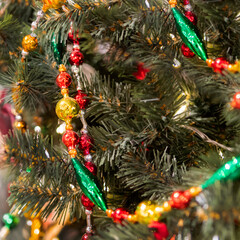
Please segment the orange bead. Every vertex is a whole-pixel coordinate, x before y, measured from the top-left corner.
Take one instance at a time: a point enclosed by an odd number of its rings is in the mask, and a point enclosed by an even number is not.
[[[113,212],[115,212],[111,209],[107,209],[106,212],[107,216],[110,217],[111,217]]]
[[[137,222],[137,216],[132,214],[129,214],[127,219],[128,221],[133,223]]]
[[[66,72],[67,71],[66,67],[62,64],[60,64],[59,67],[59,72]]]
[[[36,49],[38,45],[38,41],[37,38],[30,35],[28,35],[24,37],[22,41],[22,46],[25,51],[28,52],[32,51]]]
[[[64,89],[61,89],[61,93],[64,97],[67,96],[68,96],[69,92],[70,91],[66,88],[62,88]]]
[[[206,62],[209,67],[211,67],[213,62],[215,61],[212,59],[207,59]]]
[[[70,149],[72,150],[68,150],[70,151],[68,152],[71,158],[75,158],[77,154],[77,150],[75,149]]]
[[[189,189],[189,191],[192,197],[194,197],[198,195],[202,190],[201,187],[193,187]]]
[[[175,7],[177,4],[177,0],[169,0],[169,3],[171,7]]]
[[[167,202],[164,202],[162,206],[165,212],[166,211],[167,212],[171,210],[171,204],[170,206],[169,202],[165,201]]]
[[[15,126],[18,130],[22,130],[24,132],[26,128],[26,123],[23,121],[18,121],[14,123]]]
[[[239,71],[239,65],[237,61],[235,64],[229,64],[228,66],[228,70],[233,73],[235,73]]]
[[[65,129],[68,130],[73,130],[73,127],[70,123],[66,125]]]

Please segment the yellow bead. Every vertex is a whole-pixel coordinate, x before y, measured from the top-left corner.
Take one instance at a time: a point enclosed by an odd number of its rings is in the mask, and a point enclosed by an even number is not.
[[[59,72],[66,72],[67,71],[66,67],[62,64],[60,64],[59,67]]]
[[[36,49],[38,45],[38,41],[37,38],[30,35],[28,35],[24,37],[22,41],[22,46],[25,51],[28,52],[32,51]]]
[[[167,202],[164,202],[162,206],[165,212],[166,212],[171,210],[171,206],[170,206],[169,202],[165,201]]]
[[[140,223],[148,224],[149,223],[152,221],[158,221],[158,220],[160,216],[159,212],[155,211],[156,205],[154,204],[150,201],[145,201],[141,203],[137,206],[137,208],[135,214],[137,217],[137,221]]]
[[[80,109],[78,104],[75,99],[68,97],[64,97],[66,98],[63,98],[57,103],[56,108],[56,113],[58,117],[62,120],[66,121],[71,119],[77,116],[79,112]]]
[[[43,0],[44,5],[43,6],[43,10],[44,12],[47,11],[47,10],[52,8],[55,9],[61,8],[62,6],[66,1],[67,0]]]

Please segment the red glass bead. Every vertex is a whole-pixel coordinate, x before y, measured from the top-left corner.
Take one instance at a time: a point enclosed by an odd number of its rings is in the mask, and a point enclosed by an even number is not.
[[[172,208],[183,209],[187,207],[188,207],[189,203],[190,203],[191,197],[188,193],[186,193],[183,191],[175,191],[171,196],[170,204]]]
[[[86,233],[82,236],[81,240],[90,240],[90,237],[93,235],[90,233]]]
[[[240,109],[240,92],[239,92],[235,93],[235,95],[233,96],[233,100],[231,104],[233,108]]]
[[[191,4],[190,3],[190,1],[188,0],[184,0],[183,3],[185,5]]]
[[[98,174],[97,173],[97,169],[94,163],[92,162],[87,162],[89,161],[85,162],[85,167],[94,175]]]
[[[123,220],[128,218],[129,212],[127,211],[123,208],[119,208],[117,209],[113,212],[111,217],[113,218],[114,222],[121,223]]]
[[[158,221],[155,221],[151,222],[148,226],[149,228],[153,228],[155,231],[154,230],[154,235],[156,240],[162,240],[167,239],[167,238],[169,234],[167,227],[165,223],[157,222]]]
[[[84,93],[80,90],[78,90],[78,92],[76,96],[75,95],[75,100],[78,102],[80,109],[85,109],[89,102],[90,101],[86,98],[87,96],[88,95]]]
[[[80,142],[79,146],[80,150],[81,150],[85,153],[83,154],[86,155],[90,154],[90,150],[92,149],[93,145],[93,140],[90,136],[86,134],[82,134],[80,138]]]
[[[81,197],[81,202],[84,207],[88,210],[92,210],[95,204],[85,195],[83,194]]]
[[[69,63],[72,65],[76,65],[78,66],[83,63],[84,57],[82,53],[80,52],[78,48],[74,48],[70,55],[69,59]]]
[[[71,149],[76,147],[76,146],[79,142],[79,137],[77,133],[71,130],[67,130],[64,134],[62,138],[63,143],[65,144],[68,149]]]
[[[57,76],[56,81],[57,85],[62,89],[62,88],[66,88],[70,85],[72,80],[71,81],[71,76],[66,72],[62,72]]]
[[[75,40],[79,41],[78,31],[77,30],[76,35],[74,32],[72,28],[73,27],[71,27],[68,34],[68,40],[72,42],[77,41]]]
[[[190,48],[189,48],[184,44],[182,44],[181,49],[183,55],[188,58],[191,58],[195,56],[194,52],[192,52]]]
[[[223,58],[218,58],[212,63],[212,67],[214,71],[214,72],[221,73],[221,75],[223,70],[228,68],[229,62],[227,61]]]
[[[197,23],[197,17],[194,13],[190,11],[186,11],[185,14],[185,15],[195,26]]]

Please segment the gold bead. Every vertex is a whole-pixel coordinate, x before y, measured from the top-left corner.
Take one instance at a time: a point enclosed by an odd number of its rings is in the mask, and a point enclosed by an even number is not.
[[[56,108],[56,113],[58,117],[59,118],[64,121],[70,120],[78,115],[80,109],[78,104],[76,100],[72,98],[68,97],[64,97],[66,98],[63,98],[57,103]]]
[[[106,212],[107,216],[110,217],[111,217],[111,216],[114,211],[111,209],[107,209]]]
[[[59,72],[66,72],[67,71],[66,67],[62,64],[60,64],[59,67]]]
[[[69,90],[67,88],[63,88],[62,90],[61,88],[61,94],[65,97],[67,97],[69,93]]]
[[[237,60],[235,63],[236,64],[229,64],[228,66],[228,70],[233,73],[235,73],[239,71],[239,65]]]
[[[14,123],[15,127],[19,130],[22,130],[22,132],[25,132],[26,128],[26,123],[23,121],[17,121]]]
[[[177,0],[169,0],[169,3],[171,7],[175,7],[177,4]]]
[[[67,124],[65,128],[67,130],[73,130],[73,126],[71,124]]]
[[[145,201],[141,203],[137,206],[137,208],[135,212],[136,217],[138,222],[141,223],[147,224],[151,222],[152,221],[158,221],[158,220],[160,216],[159,212],[157,212],[155,211],[156,205],[154,204],[150,201]]]
[[[70,149],[72,150],[68,150],[70,151],[68,152],[71,158],[75,158],[77,154],[77,150],[75,149]]]
[[[44,12],[47,11],[47,10],[52,8],[55,9],[61,8],[62,6],[66,1],[67,0],[43,0],[44,5],[43,6],[43,10]]]
[[[202,190],[201,187],[193,187],[189,189],[189,191],[192,197],[194,197],[198,195]]]
[[[32,51],[36,49],[38,45],[38,41],[37,38],[30,35],[28,35],[24,37],[22,41],[22,46],[24,50],[24,51],[28,52]]]
[[[165,201],[167,202],[164,202],[162,206],[165,212],[166,211],[167,212],[171,210],[171,206],[170,206],[169,202]]]

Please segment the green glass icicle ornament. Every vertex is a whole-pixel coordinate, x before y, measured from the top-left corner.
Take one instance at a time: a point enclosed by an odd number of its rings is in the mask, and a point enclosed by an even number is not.
[[[19,218],[18,217],[13,215],[9,213],[7,213],[3,215],[3,222],[6,228],[7,227],[9,229],[11,229],[17,226],[19,222]]]
[[[64,49],[64,45],[60,40],[61,38],[59,33],[58,40],[57,42],[56,35],[53,33],[51,41],[51,45],[54,55],[55,61],[56,59],[57,64],[62,64],[62,61]]]
[[[174,18],[175,18],[176,26],[180,36],[185,44],[197,55],[203,60],[206,61],[208,57],[207,58],[207,53],[203,42],[199,33],[198,32],[197,28],[191,23],[189,19],[184,16],[181,12],[174,7],[172,7],[172,10]]]
[[[104,195],[99,185],[96,177],[84,166],[76,159],[72,157],[72,161],[76,174],[77,181],[84,194],[96,205],[104,211],[108,210],[107,209],[107,206]]]
[[[201,185],[201,188],[204,189],[213,184],[217,181],[222,180],[236,179],[240,177],[240,156],[238,157],[232,157],[234,158],[226,163],[221,167],[207,180]]]

